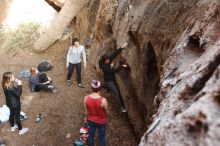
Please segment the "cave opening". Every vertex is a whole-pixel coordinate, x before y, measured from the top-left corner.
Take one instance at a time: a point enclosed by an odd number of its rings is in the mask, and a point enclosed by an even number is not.
[[[144,49],[144,53],[145,52],[143,57],[144,61],[143,80],[144,93],[145,101],[146,101],[145,106],[147,110],[147,123],[150,124],[151,120],[150,120],[152,115],[155,113],[154,103],[154,99],[156,95],[157,95],[159,91],[160,75],[158,69],[157,57],[155,51],[155,50],[151,42],[149,42],[145,45]]]
[[[199,55],[203,53],[204,51],[204,49],[205,43],[201,43],[201,40],[198,34],[196,33],[194,34],[190,36],[189,36],[187,44],[187,49],[188,49]]]

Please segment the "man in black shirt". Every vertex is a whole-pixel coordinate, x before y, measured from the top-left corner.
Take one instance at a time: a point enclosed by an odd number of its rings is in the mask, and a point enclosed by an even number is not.
[[[116,51],[109,56],[107,55],[103,55],[100,60],[99,65],[102,70],[104,74],[104,80],[107,86],[110,90],[112,94],[112,96],[116,98],[117,102],[118,102],[122,112],[127,112],[126,108],[125,107],[124,103],[122,99],[120,91],[118,87],[118,85],[116,81],[115,74],[124,68],[128,68],[127,67],[126,63],[119,67],[115,67],[111,66],[111,64],[113,61],[122,50],[127,47],[127,46],[126,42],[124,45],[119,48],[115,50]]]

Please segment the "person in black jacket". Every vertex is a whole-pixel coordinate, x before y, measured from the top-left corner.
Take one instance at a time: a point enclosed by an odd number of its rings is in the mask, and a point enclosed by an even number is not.
[[[6,105],[9,107],[10,111],[9,121],[11,125],[11,131],[15,131],[18,127],[19,131],[19,133],[20,135],[26,133],[28,130],[28,128],[22,128],[21,122],[20,119],[20,114],[21,108],[20,97],[22,93],[22,84],[21,80],[16,79],[12,73],[13,72],[6,72],[3,74],[2,85],[6,100]],[[16,123],[15,125],[14,120],[15,118]]]
[[[127,46],[126,42],[123,46],[117,49],[116,50],[116,51],[109,56],[107,55],[103,55],[100,60],[99,63],[99,65],[102,70],[104,74],[104,80],[106,85],[110,90],[112,94],[112,96],[116,98],[116,99],[119,104],[120,108],[122,112],[127,112],[123,101],[121,95],[118,85],[116,81],[115,74],[124,68],[127,68],[127,66],[128,65],[124,64],[121,66],[117,67],[113,67],[111,64],[113,61],[122,50],[127,47]]]

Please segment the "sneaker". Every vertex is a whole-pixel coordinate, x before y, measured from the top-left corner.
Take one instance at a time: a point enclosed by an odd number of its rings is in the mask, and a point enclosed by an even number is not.
[[[28,130],[28,128],[21,128],[23,129],[19,130],[19,135],[21,135],[27,132]]]
[[[14,131],[18,128],[17,124],[16,124],[12,127],[11,128],[12,133]]]
[[[127,111],[127,109],[125,108],[121,108],[121,112],[126,113]]]
[[[70,80],[67,80],[67,86],[70,86],[71,84]]]
[[[28,118],[28,116],[26,115],[20,115],[20,119],[21,121],[29,119]]]
[[[52,85],[48,85],[49,90],[50,89],[54,89],[55,87]]]
[[[41,114],[37,114],[37,116],[35,122],[38,123],[42,120]]]
[[[59,92],[55,89],[52,89],[52,93],[55,94]]]
[[[78,87],[83,88],[85,87],[81,84],[78,84]]]

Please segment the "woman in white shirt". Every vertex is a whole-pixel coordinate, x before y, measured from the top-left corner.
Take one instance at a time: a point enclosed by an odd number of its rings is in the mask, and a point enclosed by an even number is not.
[[[80,46],[79,40],[78,38],[74,38],[72,41],[72,45],[69,48],[67,56],[66,68],[68,68],[67,81],[67,85],[70,86],[71,82],[70,80],[72,75],[74,71],[74,68],[76,68],[77,78],[78,85],[80,88],[84,88],[84,87],[81,82],[81,57],[83,57],[84,67],[85,69],[86,67],[86,56],[85,47],[81,45]]]

